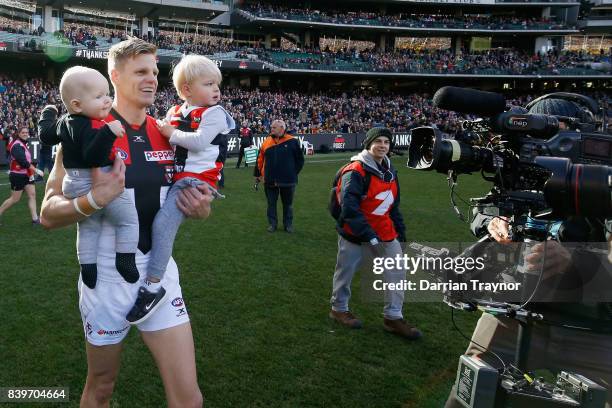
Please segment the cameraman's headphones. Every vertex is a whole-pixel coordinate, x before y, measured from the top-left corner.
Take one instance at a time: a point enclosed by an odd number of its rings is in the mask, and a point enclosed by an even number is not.
[[[592,131],[596,130],[598,124],[596,117],[600,112],[599,104],[592,98],[582,95],[574,93],[561,92],[557,92],[544,95],[535,99],[529,103],[525,108],[529,111],[535,105],[543,100],[552,99],[559,99],[574,103],[576,107],[580,109],[582,117],[571,119],[578,120],[578,127],[584,131]],[[552,115],[561,117],[560,115]]]

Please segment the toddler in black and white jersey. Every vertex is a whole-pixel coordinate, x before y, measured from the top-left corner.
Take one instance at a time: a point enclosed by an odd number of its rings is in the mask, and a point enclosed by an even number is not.
[[[171,255],[174,242],[178,229],[185,217],[176,202],[179,191],[187,187],[207,184],[215,197],[222,197],[216,190],[227,152],[227,135],[235,126],[234,120],[219,103],[221,96],[219,88],[222,78],[220,70],[215,63],[206,57],[195,55],[187,55],[173,68],[173,82],[179,96],[185,102],[170,109],[164,121],[159,123],[159,130],[170,142],[174,148],[174,183],[170,190],[162,207],[155,217],[152,233],[152,248],[147,270],[147,278],[144,286],[140,288],[136,302],[126,318],[131,324],[137,324],[147,319],[166,296],[166,292],[162,285],[162,280]]]

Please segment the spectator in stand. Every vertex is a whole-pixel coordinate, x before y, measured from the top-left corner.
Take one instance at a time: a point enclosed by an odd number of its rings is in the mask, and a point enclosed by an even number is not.
[[[40,224],[36,207],[36,193],[33,179],[34,174],[41,176],[43,173],[32,164],[31,154],[27,144],[29,137],[29,132],[28,128],[24,127],[20,129],[17,137],[13,139],[9,145],[10,156],[9,173],[9,178],[11,186],[11,195],[0,206],[0,218],[4,212],[20,201],[24,189],[28,199],[28,205],[30,212],[33,226]]]
[[[503,15],[499,16],[478,14],[474,15],[466,14],[462,16],[453,15],[404,13],[392,14],[384,14],[378,11],[317,10],[306,7],[300,8],[275,5],[258,5],[248,4],[241,8],[259,17],[276,18],[287,20],[294,20],[337,24],[389,26],[400,27],[433,28],[466,29],[486,29],[490,30],[517,29],[555,29],[572,27],[560,21],[544,18],[539,19],[529,16]]]
[[[3,129],[0,128],[0,141],[2,141],[4,145],[5,155],[5,157],[8,163],[10,160],[10,149],[9,151],[10,138],[7,136],[5,136]]]
[[[552,74],[560,74],[567,70],[580,70],[585,74],[604,74],[589,68],[590,62],[610,62],[610,53],[601,52],[594,55],[582,52],[562,51],[552,50],[545,53],[530,54],[519,50],[509,49],[478,51],[470,52],[464,49],[457,54],[448,49],[440,50],[427,50],[397,49],[381,52],[371,49],[359,51],[355,49],[339,50],[313,48],[306,50],[302,49],[290,51],[277,49],[266,50],[260,49],[252,51],[262,59],[288,68],[339,70],[337,64],[342,63],[342,71],[408,72],[442,74],[480,74],[484,75],[499,74],[515,75]]]
[[[16,80],[2,74],[0,74],[0,127],[6,137],[15,137],[20,127],[27,127],[31,135],[36,132],[36,123],[40,111],[45,105],[54,103],[56,99],[59,100],[59,94],[57,84],[46,82],[36,78],[26,80],[22,79]]]
[[[264,124],[276,117],[285,117],[288,126],[287,133],[298,134],[312,132],[312,124],[319,123],[319,128],[326,132],[366,132],[374,121],[396,132],[404,132],[416,126],[436,124],[443,133],[452,134],[460,127],[460,122],[470,116],[434,108],[430,95],[423,93],[400,93],[360,90],[340,92],[328,89],[323,92],[298,92],[287,89],[282,91],[225,87],[223,106],[240,124],[247,119],[253,134],[263,134],[267,131]],[[39,78],[21,79],[0,74],[0,132],[6,137],[15,136],[19,127],[27,126],[31,133],[35,132],[40,110],[46,105],[59,101],[57,84],[44,81]],[[148,108],[148,114],[158,118],[164,117],[169,107],[180,104],[173,87],[160,86],[155,103]],[[611,96],[604,92],[594,92],[589,95],[608,107]],[[524,106],[533,98],[528,95],[521,95],[507,101],[511,104]]]

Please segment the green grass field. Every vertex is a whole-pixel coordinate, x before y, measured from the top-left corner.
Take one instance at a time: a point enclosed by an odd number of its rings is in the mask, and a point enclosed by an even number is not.
[[[252,168],[235,170],[235,160],[227,161],[225,199],[214,203],[212,216],[205,222],[189,221],[180,229],[175,257],[181,272],[181,281],[194,332],[199,382],[210,407],[441,407],[454,379],[459,354],[465,350],[467,343],[452,327],[449,307],[440,303],[406,303],[404,316],[424,331],[424,339],[410,343],[382,331],[382,304],[363,301],[359,293],[359,278],[355,279],[351,307],[365,323],[364,329],[351,331],[332,324],[327,318],[336,251],[336,233],[326,207],[331,178],[349,155],[334,154],[310,157],[300,177],[295,199],[295,234],[266,233],[265,193],[253,191]],[[31,226],[24,199],[3,216],[0,229],[1,267],[0,386],[70,386],[70,403],[58,406],[77,406],[87,370],[76,286],[78,267],[75,251],[75,227],[50,232]],[[409,240],[449,242],[473,239],[466,226],[457,219],[451,209],[444,175],[405,170],[404,157],[393,160],[400,172],[403,211]],[[111,407],[164,407],[164,391],[154,363],[134,329],[125,342],[122,366]],[[465,198],[486,192],[488,186],[476,176],[462,178],[461,193]],[[478,316],[460,312],[456,320],[466,334],[470,333]],[[8,178],[3,171],[0,177],[0,199],[9,195]],[[44,186],[37,184],[39,204]]]

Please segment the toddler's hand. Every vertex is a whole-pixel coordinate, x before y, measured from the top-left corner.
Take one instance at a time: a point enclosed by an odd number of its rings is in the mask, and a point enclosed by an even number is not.
[[[106,123],[108,124],[107,125],[110,129],[116,136],[120,138],[124,136],[125,135],[125,131],[120,121],[119,120],[115,120],[111,122]]]
[[[169,139],[176,128],[168,123],[166,120],[162,121],[158,120],[157,123],[158,129],[163,136]]]

